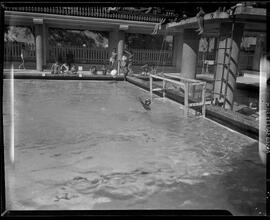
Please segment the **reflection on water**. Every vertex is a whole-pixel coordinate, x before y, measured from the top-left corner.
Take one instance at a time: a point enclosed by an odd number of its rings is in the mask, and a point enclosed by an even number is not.
[[[151,106],[151,111],[144,110],[137,97],[148,97],[147,93],[125,82],[63,81],[29,80],[15,80],[15,170],[8,169],[7,178],[9,182],[8,203],[11,209],[199,209],[226,209],[237,215],[265,215],[265,169],[260,163],[257,152],[258,145],[256,141],[226,129],[206,119],[192,117],[185,119],[179,105],[168,100],[156,99]],[[4,105],[5,147],[9,144],[8,132],[10,124],[9,110],[10,102],[8,93],[9,81],[4,81]]]

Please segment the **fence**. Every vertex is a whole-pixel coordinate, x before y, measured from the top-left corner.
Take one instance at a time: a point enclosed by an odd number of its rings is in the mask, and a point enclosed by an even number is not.
[[[72,46],[56,46],[50,45],[48,48],[48,62],[53,62],[57,59],[62,58],[62,62],[66,62],[66,57],[68,53],[73,53],[74,63],[101,64],[108,64],[110,55],[107,48],[91,48]],[[130,51],[134,54],[133,61],[133,65],[139,65],[150,64],[164,66],[172,66],[172,51],[167,51],[138,49],[134,49]],[[20,61],[20,56],[21,48],[23,43],[6,42],[4,48],[4,53],[5,61]],[[35,44],[25,44],[26,48],[26,52],[25,61],[35,61]]]
[[[154,50],[138,49],[135,49],[131,50],[131,51],[134,56],[133,61],[133,63],[136,65],[143,65],[147,63],[147,64],[151,65],[170,66],[172,65],[173,55],[172,51],[166,50],[161,50],[163,51],[158,50]]]
[[[184,94],[184,111],[186,118],[188,115],[190,107],[201,106],[202,110],[202,116],[205,117],[205,98],[206,82],[201,81],[192,79],[185,78],[181,77],[174,73],[165,73],[161,75],[156,75],[150,74],[149,79],[150,77],[150,92],[151,102],[153,99],[153,92],[156,91],[161,91],[162,93],[163,98],[165,98],[166,88],[166,83],[171,83],[179,86],[183,88]],[[195,102],[191,99],[192,103],[190,102],[189,101],[189,92],[192,87],[195,92],[195,86],[202,86],[199,92],[201,93],[201,98],[200,100]],[[153,88],[153,79],[156,79],[154,78],[162,80],[162,88]]]
[[[64,46],[66,47],[60,46],[50,46],[49,49],[49,62],[53,62],[57,59],[61,59],[61,57],[64,62],[68,53],[72,53],[73,54],[74,62],[77,63],[81,63],[102,64],[108,64],[109,60],[109,55],[108,50],[103,48],[101,49],[95,48],[75,47],[70,47]]]
[[[21,60],[21,57],[20,57],[22,45],[25,45],[25,60],[32,61],[36,60],[35,59],[35,45],[33,44],[28,44],[16,42],[5,42],[4,47],[4,60],[7,61],[17,61]]]

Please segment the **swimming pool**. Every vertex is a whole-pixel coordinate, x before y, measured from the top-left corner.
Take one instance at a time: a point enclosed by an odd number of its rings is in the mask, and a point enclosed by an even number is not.
[[[261,166],[258,154],[258,143],[254,140],[225,128],[207,119],[191,116],[186,119],[180,105],[167,99],[155,99],[151,106],[151,111],[146,111],[138,101],[138,97],[150,97],[147,92],[127,82],[107,81],[15,80],[15,104],[15,165],[13,169],[8,160],[8,147],[10,143],[10,96],[9,92],[10,80],[4,80],[3,110],[4,114],[4,135],[6,155],[7,202],[10,209],[30,210],[51,209],[61,210],[96,209],[225,209],[236,215],[265,215],[265,167]]]

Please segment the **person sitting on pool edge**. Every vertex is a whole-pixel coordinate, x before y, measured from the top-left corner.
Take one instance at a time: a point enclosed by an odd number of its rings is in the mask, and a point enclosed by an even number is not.
[[[75,64],[72,64],[71,66],[70,73],[73,74],[77,74],[77,68]]]
[[[97,70],[96,66],[92,66],[90,69],[90,74],[93,75],[97,75]]]
[[[61,73],[66,74],[68,73],[69,68],[67,64],[68,63],[64,63],[61,67]]]
[[[51,74],[60,74],[61,73],[61,69],[59,64],[57,60],[56,60],[54,64],[52,64],[51,70]]]
[[[150,69],[150,68],[148,64],[146,64],[141,67],[142,69],[142,73],[140,73],[144,76],[149,75]]]

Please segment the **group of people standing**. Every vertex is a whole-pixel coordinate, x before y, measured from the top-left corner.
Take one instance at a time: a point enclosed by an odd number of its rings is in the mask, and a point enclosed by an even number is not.
[[[125,77],[129,74],[133,72],[131,68],[133,60],[133,54],[127,49],[127,45],[125,45],[125,47],[123,51],[122,57],[120,58],[118,58],[118,54],[115,47],[113,50],[110,57],[109,61],[110,63],[110,67],[111,71],[119,71],[118,75],[119,74],[124,74]],[[119,63],[119,67],[118,69],[118,65]]]

